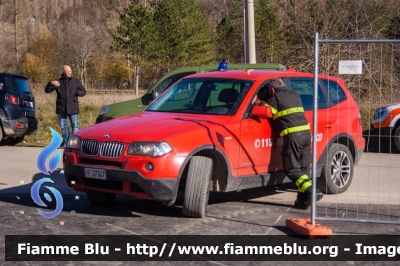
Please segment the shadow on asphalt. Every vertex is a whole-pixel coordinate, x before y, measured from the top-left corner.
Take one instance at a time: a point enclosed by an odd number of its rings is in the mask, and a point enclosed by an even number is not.
[[[168,207],[159,202],[150,200],[141,200],[127,196],[117,196],[113,204],[99,206],[95,206],[90,203],[83,192],[77,192],[67,187],[63,176],[60,172],[60,170],[56,170],[49,176],[39,173],[33,176],[33,183],[26,184],[21,184],[20,186],[0,190],[0,207],[2,202],[7,203],[7,208],[17,211],[22,210],[26,211],[27,208],[39,209],[50,212],[55,209],[55,199],[51,192],[43,186],[53,187],[61,192],[64,204],[62,211],[65,215],[73,211],[77,213],[90,215],[88,219],[95,219],[98,217],[131,218],[137,218],[145,216],[151,216],[155,219],[160,218],[183,218],[182,211],[182,200],[178,201],[176,205]],[[225,203],[237,203],[241,205],[239,209],[242,211],[248,209],[254,209],[254,205],[258,205],[268,207],[275,212],[286,212],[303,215],[310,212],[292,208],[292,202],[274,200],[273,197],[285,192],[296,193],[296,189],[293,184],[289,183],[283,185],[249,189],[236,192],[220,193],[210,192],[209,206],[214,210],[207,213],[207,217],[221,220],[232,221],[249,224],[259,225],[258,220],[251,221],[247,220],[235,219],[234,215],[232,216],[229,210],[238,207],[237,205],[225,205]],[[390,205],[382,204],[378,205],[360,204],[336,204],[320,202],[317,205],[317,217],[325,217],[373,220],[380,221],[400,221],[400,205]],[[44,177],[51,177],[54,183],[44,183],[40,190],[40,194],[43,201],[49,207],[45,208],[39,206],[32,200],[31,193],[31,188],[34,182]],[[289,231],[284,227],[273,227],[288,235]],[[44,193],[48,193],[52,199],[50,202],[43,197]],[[272,196],[270,201],[262,197]],[[265,208],[255,208],[260,210]]]
[[[365,139],[365,147],[364,152],[384,153],[393,154],[400,154],[400,152],[396,147],[393,140],[393,137],[387,136],[378,135],[374,130],[368,129],[370,130],[366,130],[363,132],[363,136]]]
[[[56,200],[54,196],[46,186],[55,188],[61,193],[63,200],[63,212],[69,212],[73,211],[86,214],[93,215],[120,217],[140,217],[140,214],[164,217],[183,217],[182,212],[182,207],[183,199],[179,198],[174,206],[166,206],[157,201],[136,199],[137,198],[126,196],[117,196],[114,203],[100,206],[92,205],[86,197],[84,192],[75,191],[71,188],[67,187],[64,177],[60,170],[56,170],[47,176],[41,173],[35,174],[32,178],[32,183],[26,184],[21,184],[20,186],[0,190],[0,202],[5,202],[13,204],[18,209],[23,209],[23,207],[29,207],[38,208],[44,211],[53,211],[56,207]],[[279,206],[290,207],[290,205],[264,201],[256,201],[253,199],[274,195],[288,191],[296,192],[296,189],[292,183],[276,186],[264,187],[224,193],[210,192],[209,205],[220,204],[227,202],[236,202],[258,204],[263,204],[273,206]],[[34,183],[45,177],[51,178],[55,183],[47,182],[43,183],[39,191],[42,200],[48,207],[43,207],[36,205],[31,196],[31,189]],[[51,197],[51,201],[47,200],[43,195],[46,193]]]

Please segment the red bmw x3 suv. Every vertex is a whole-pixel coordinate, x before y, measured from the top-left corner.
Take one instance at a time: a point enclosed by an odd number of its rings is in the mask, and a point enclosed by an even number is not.
[[[115,119],[79,130],[70,137],[63,158],[65,180],[74,190],[85,191],[90,202],[94,204],[111,203],[117,194],[157,200],[169,205],[173,205],[179,192],[184,193],[183,215],[193,217],[204,217],[206,210],[210,191],[225,192],[276,184],[290,181],[284,174],[280,155],[283,141],[276,133],[272,121],[270,107],[255,104],[258,90],[272,78],[282,78],[288,89],[298,92],[302,100],[307,119],[312,127],[313,87],[313,74],[289,71],[235,70],[190,75],[177,82],[156,99],[148,108],[139,113]],[[365,143],[362,133],[359,110],[354,100],[341,79],[330,76],[319,75],[318,85],[317,166],[318,188],[327,193],[341,193],[347,190],[351,183],[355,165],[361,157]]]

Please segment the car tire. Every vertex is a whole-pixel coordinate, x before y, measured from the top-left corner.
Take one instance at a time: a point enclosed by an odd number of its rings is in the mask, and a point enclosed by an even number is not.
[[[345,192],[351,184],[354,170],[353,158],[348,148],[342,144],[334,143],[329,149],[328,156],[323,165],[321,175],[318,179],[317,184],[318,188],[325,193],[330,194],[339,194]]]
[[[186,183],[185,190],[183,206],[183,215],[190,217],[201,218],[205,216],[206,210],[208,203],[209,196],[210,190],[210,183],[212,175],[213,162],[211,158],[206,157],[202,156],[192,156],[190,163]]]
[[[394,143],[396,148],[400,151],[400,124],[394,131],[393,137]]]
[[[107,193],[99,191],[92,190],[88,190],[87,192],[86,190],[86,195],[91,204],[96,205],[102,205],[109,204],[113,202],[116,196],[115,194]]]

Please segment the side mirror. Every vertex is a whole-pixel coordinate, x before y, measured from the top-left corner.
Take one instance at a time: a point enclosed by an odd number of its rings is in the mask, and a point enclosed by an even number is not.
[[[150,103],[153,99],[153,95],[149,93],[148,93],[144,95],[143,100],[143,101],[145,105],[149,105]]]
[[[259,118],[260,119],[265,119],[272,118],[272,111],[270,106],[255,106],[252,110],[251,112],[252,116],[255,116]]]

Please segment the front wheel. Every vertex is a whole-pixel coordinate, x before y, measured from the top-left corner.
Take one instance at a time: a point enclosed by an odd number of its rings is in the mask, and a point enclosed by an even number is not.
[[[397,149],[400,151],[400,124],[395,130],[393,136],[394,143]]]
[[[213,162],[211,158],[200,156],[192,156],[190,163],[186,183],[185,190],[183,206],[183,215],[191,217],[201,218],[205,216],[206,210],[208,203],[210,188],[210,183],[212,175]]]
[[[348,148],[342,144],[334,143],[329,149],[327,160],[324,162],[322,170],[321,175],[318,179],[317,183],[317,187],[322,191],[326,193],[333,194],[337,194],[345,192],[351,184],[354,170],[353,158]]]

